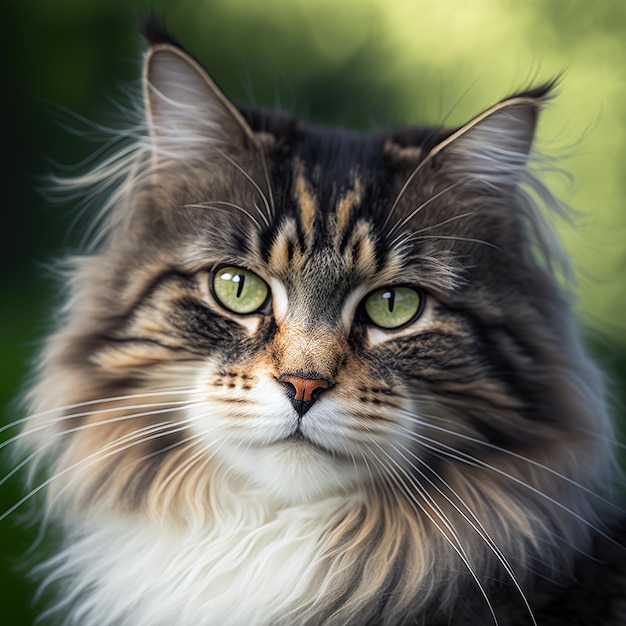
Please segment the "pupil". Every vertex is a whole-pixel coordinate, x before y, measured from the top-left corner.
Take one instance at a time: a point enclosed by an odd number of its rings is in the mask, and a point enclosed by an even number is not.
[[[396,291],[393,290],[386,292],[383,294],[383,298],[387,300],[388,304],[388,309],[390,313],[393,313],[394,307],[395,296],[395,292]]]
[[[239,274],[234,277],[234,280],[238,283],[236,297],[239,298],[242,292],[244,285],[245,280],[245,276],[241,274]]]

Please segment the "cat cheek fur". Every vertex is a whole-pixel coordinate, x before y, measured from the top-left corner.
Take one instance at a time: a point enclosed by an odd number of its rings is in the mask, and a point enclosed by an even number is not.
[[[516,611],[521,623],[533,623],[532,590],[542,576],[565,581],[575,559],[590,547],[590,535],[610,519],[611,433],[600,376],[581,346],[567,293],[556,277],[569,267],[541,212],[560,208],[527,166],[537,117],[551,86],[517,94],[494,105],[457,130],[416,127],[390,132],[357,133],[306,126],[291,115],[231,104],[196,61],[152,23],[144,66],[142,130],[120,153],[69,185],[74,192],[102,183],[104,224],[89,255],[77,257],[68,272],[69,297],[59,329],[47,340],[30,397],[32,412],[22,440],[48,474],[48,513],[64,530],[65,540],[58,554],[41,567],[47,583],[62,588],[51,611],[77,626],[306,625],[467,623],[478,624]],[[213,270],[225,264],[254,273],[270,287],[270,304],[241,317],[219,304],[209,286]],[[427,298],[422,314],[397,328],[378,328],[364,311],[363,300],[376,290],[402,286],[417,290]]]

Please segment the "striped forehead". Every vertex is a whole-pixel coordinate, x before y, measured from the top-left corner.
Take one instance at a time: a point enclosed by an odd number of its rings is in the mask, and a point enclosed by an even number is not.
[[[293,167],[293,180],[291,197],[301,232],[301,238],[305,243],[308,249],[312,248],[313,242],[323,234],[326,238],[330,238],[335,248],[339,248],[346,235],[348,227],[363,199],[363,185],[360,175],[355,172],[351,173],[347,182],[339,189],[337,183],[333,183],[330,190],[326,189],[321,194],[323,177],[319,169],[312,177],[306,172],[302,162],[296,161]]]
[[[293,166],[292,181],[289,200],[289,208],[278,221],[268,257],[270,268],[273,272],[280,274],[288,268],[292,271],[302,270],[310,263],[318,264],[319,268],[327,263],[348,270],[365,270],[376,265],[373,226],[370,221],[359,215],[359,208],[363,200],[363,181],[357,173],[351,173],[348,183],[339,188],[336,184],[320,193],[320,173],[310,175],[301,162],[296,160]]]
[[[266,277],[272,288],[277,320],[287,315],[300,319],[323,320],[331,324],[348,318],[356,305],[368,292],[383,285],[397,283],[400,278],[406,279],[405,259],[400,251],[385,245],[372,208],[368,191],[371,181],[360,173],[364,171],[356,166],[340,180],[327,175],[318,167],[308,168],[295,158],[291,165],[291,178],[284,211],[276,221],[270,246],[265,250]]]
[[[363,198],[363,182],[359,176],[353,175],[349,184],[331,194],[318,195],[319,182],[309,178],[300,164],[294,168],[293,183],[291,189],[291,210],[283,216],[277,228],[266,260],[275,301],[277,319],[285,315],[288,309],[293,316],[326,321],[330,323],[344,319],[347,303],[358,301],[382,275],[392,276],[398,265],[378,249],[375,226],[359,211]]]

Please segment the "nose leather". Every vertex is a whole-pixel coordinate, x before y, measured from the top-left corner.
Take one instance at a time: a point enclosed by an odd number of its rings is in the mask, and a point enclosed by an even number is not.
[[[330,387],[330,382],[323,378],[318,378],[313,376],[293,374],[283,374],[277,379],[288,387],[287,394],[294,407],[301,416],[309,410],[319,395],[320,391]]]

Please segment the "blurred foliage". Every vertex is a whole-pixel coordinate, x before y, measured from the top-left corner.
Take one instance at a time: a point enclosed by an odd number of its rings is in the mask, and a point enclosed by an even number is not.
[[[563,228],[563,238],[574,259],[579,278],[582,316],[591,335],[590,346],[614,379],[618,402],[626,375],[626,322],[622,311],[625,305],[626,233],[625,187],[626,131],[626,4],[619,0],[590,3],[579,0],[481,0],[428,2],[417,0],[263,0],[163,0],[153,5],[174,34],[204,63],[219,84],[235,99],[267,106],[282,106],[316,122],[365,128],[411,123],[458,124],[508,93],[563,73],[557,99],[546,108],[540,127],[539,148],[550,155],[567,156],[564,165],[573,175],[572,184],[565,177],[551,176],[550,182],[581,215],[578,229]],[[40,265],[78,246],[81,228],[71,228],[76,211],[71,206],[46,204],[37,190],[46,174],[85,161],[96,148],[94,129],[81,118],[115,126],[126,98],[122,85],[137,84],[142,44],[136,33],[136,20],[146,6],[126,0],[13,0],[0,7],[0,75],[4,94],[0,101],[0,167],[3,196],[0,231],[0,279],[4,296],[0,314],[0,406],[5,406],[17,395],[38,340],[46,329],[57,291]],[[14,571],[33,535],[15,514],[0,524],[0,545],[5,558],[0,568],[3,623],[17,626],[34,623],[29,601],[32,591]],[[3,484],[0,513],[19,500],[21,491],[19,479]],[[11,405],[5,412],[7,422],[20,416]]]

